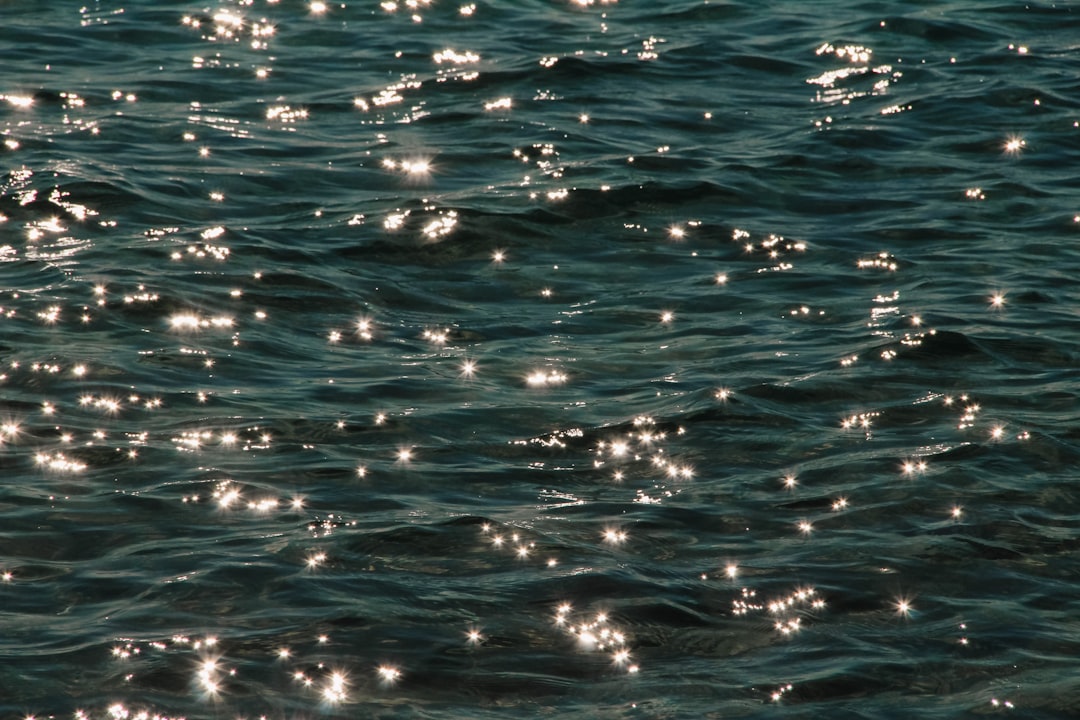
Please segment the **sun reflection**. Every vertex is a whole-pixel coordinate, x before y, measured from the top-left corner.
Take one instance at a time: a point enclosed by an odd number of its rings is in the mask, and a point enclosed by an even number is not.
[[[602,536],[605,543],[613,545],[620,545],[626,542],[628,538],[628,534],[623,530],[612,528],[604,529]]]
[[[883,251],[871,258],[866,258],[858,260],[857,265],[860,269],[878,269],[890,271],[895,271],[899,268],[895,257],[887,252]]]
[[[770,693],[770,699],[774,702],[779,702],[785,694],[790,693],[794,687],[792,684],[787,684]]]
[[[347,700],[347,680],[345,674],[339,671],[332,671],[328,677],[322,692],[323,698],[326,702],[333,703],[339,703]]]
[[[900,597],[893,602],[896,614],[905,618],[910,617],[914,609],[911,604],[910,598]]]
[[[537,370],[527,376],[526,381],[529,386],[538,387],[560,385],[565,383],[568,379],[565,374],[554,370],[550,371]]]
[[[58,452],[52,453],[40,452],[35,455],[36,463],[46,469],[54,472],[63,473],[80,473],[87,469],[87,464],[75,458],[68,457],[64,453]]]
[[[34,104],[34,100],[33,96],[25,95],[15,95],[10,94],[6,95],[0,95],[0,99],[5,100],[10,104],[20,109],[28,109]]]
[[[1009,136],[1003,146],[1004,152],[1011,155],[1018,155],[1026,146],[1026,142],[1022,137],[1016,136]]]
[[[908,475],[912,475],[925,473],[929,467],[925,460],[907,460],[901,465],[903,474]]]
[[[173,329],[180,330],[196,330],[208,328],[212,328],[227,329],[233,327],[234,322],[232,318],[228,316],[224,316],[204,317],[192,312],[174,314],[168,318],[168,322]]]
[[[308,110],[304,108],[294,108],[288,105],[278,105],[267,108],[265,115],[266,119],[270,121],[277,121],[283,124],[290,124],[302,120],[307,119],[309,115]]]
[[[475,63],[480,61],[480,56],[475,52],[468,50],[463,52],[459,52],[452,48],[447,48],[433,54],[433,59],[436,64],[449,63],[460,65],[460,64]]]
[[[400,162],[399,166],[402,172],[412,176],[426,175],[430,173],[431,169],[430,161],[423,159],[418,159],[416,160],[404,160]]]
[[[391,685],[397,682],[402,676],[402,672],[396,667],[389,665],[380,665],[377,669],[377,674],[381,682],[386,685]]]
[[[196,674],[196,676],[202,689],[206,695],[215,696],[221,691],[221,684],[219,674],[218,660],[211,658],[201,662]]]
[[[499,110],[508,110],[512,108],[513,102],[511,97],[503,97],[498,99],[484,103],[484,108],[486,111]]]

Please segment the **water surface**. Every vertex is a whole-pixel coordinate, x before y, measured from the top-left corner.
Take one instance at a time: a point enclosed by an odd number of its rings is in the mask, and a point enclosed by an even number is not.
[[[1077,401],[1080,115],[1075,10],[1067,3],[665,2],[229,1],[216,3],[98,1],[4,4],[0,58],[0,718],[504,717],[508,713],[582,718],[1066,716],[1077,704]]]

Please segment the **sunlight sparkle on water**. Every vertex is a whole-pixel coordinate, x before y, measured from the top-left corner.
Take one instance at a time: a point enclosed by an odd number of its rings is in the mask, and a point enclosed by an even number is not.
[[[770,699],[774,702],[778,702],[782,699],[784,695],[792,691],[794,686],[792,684],[788,684],[781,687],[770,694]]]
[[[497,110],[508,110],[512,108],[513,102],[511,97],[503,97],[498,99],[484,103],[484,109],[488,111]]]
[[[219,692],[220,688],[220,683],[218,663],[217,659],[207,659],[202,662],[196,674],[200,684],[206,694],[213,696]]]
[[[527,376],[526,381],[529,386],[540,387],[558,385],[564,384],[568,379],[565,374],[554,370],[546,372],[541,370],[537,370]]]
[[[426,340],[436,345],[442,346],[446,344],[451,331],[450,329],[425,329],[422,333],[421,337]]]
[[[209,328],[219,328],[223,329],[232,327],[234,322],[232,318],[227,316],[203,317],[197,314],[188,312],[189,313],[179,313],[171,316],[168,320],[171,327],[178,330],[195,330]]]
[[[433,59],[436,64],[448,63],[459,64],[475,63],[480,61],[480,56],[475,52],[468,50],[463,52],[459,52],[452,48],[447,48],[433,54]]]
[[[614,624],[606,612],[598,612],[594,614],[573,613],[570,603],[562,603],[556,610],[554,625],[576,640],[576,646],[579,651],[588,653],[599,652],[609,653],[612,663],[617,666],[622,667],[629,673],[636,673],[639,669],[637,665],[628,665],[630,658],[630,639],[625,630]]]
[[[389,685],[396,683],[402,677],[402,672],[394,666],[386,665],[382,665],[377,668],[377,673],[382,683]]]
[[[261,550],[283,565],[279,580],[300,589],[284,588],[317,604],[342,589],[357,572],[398,568],[449,573],[451,582],[484,595],[482,585],[504,582],[493,596],[479,598],[477,608],[455,601],[447,616],[432,615],[427,633],[405,608],[362,624],[337,620],[333,612],[269,617],[282,631],[255,637],[244,630],[244,618],[215,615],[224,628],[236,627],[243,682],[229,686],[231,658],[196,652],[185,639],[186,653],[181,660],[150,659],[152,643],[108,636],[107,643],[117,643],[105,691],[118,699],[124,681],[137,678],[133,693],[215,696],[212,715],[255,718],[275,705],[302,714],[350,714],[328,704],[362,702],[372,712],[378,697],[427,685],[430,669],[436,669],[433,701],[450,700],[460,690],[437,676],[466,657],[466,673],[509,672],[506,638],[541,657],[585,670],[587,674],[636,673],[643,654],[665,660],[659,682],[682,672],[675,665],[685,659],[694,663],[696,629],[688,637],[690,646],[677,648],[678,628],[670,646],[658,651],[653,642],[664,627],[648,629],[647,643],[633,648],[618,616],[626,611],[634,628],[656,599],[614,598],[609,606],[596,596],[626,588],[571,577],[599,572],[687,584],[686,612],[714,611],[726,625],[743,622],[737,644],[757,652],[738,658],[740,664],[783,657],[784,646],[804,642],[798,652],[815,653],[829,632],[798,633],[810,627],[824,601],[802,587],[767,603],[794,578],[810,578],[841,594],[843,579],[829,557],[859,523],[890,522],[958,530],[961,517],[983,520],[977,494],[960,492],[981,478],[965,478],[959,466],[966,460],[948,453],[955,446],[972,445],[1004,462],[1011,451],[1030,450],[1037,465],[1047,429],[1041,423],[1036,438],[1025,448],[1005,442],[1021,421],[1008,416],[1008,425],[976,420],[977,404],[946,399],[944,407],[932,401],[938,394],[910,404],[912,388],[922,388],[920,374],[932,375],[937,365],[905,350],[921,318],[893,296],[895,284],[914,296],[923,286],[920,275],[945,269],[931,268],[924,252],[902,260],[872,245],[860,251],[836,252],[837,244],[823,241],[821,256],[807,262],[809,273],[790,278],[793,287],[753,274],[788,269],[807,246],[778,236],[734,231],[736,243],[717,249],[715,240],[730,219],[709,211],[716,224],[702,227],[677,214],[665,197],[638,205],[637,195],[648,195],[656,173],[662,176],[688,156],[693,161],[694,147],[683,148],[679,137],[645,136],[618,147],[619,127],[633,134],[634,118],[621,117],[599,96],[577,93],[576,65],[658,59],[664,40],[630,32],[633,12],[601,13],[616,0],[563,0],[545,11],[566,23],[581,23],[582,35],[544,51],[566,54],[543,58],[524,72],[543,76],[534,86],[485,77],[484,89],[468,88],[460,82],[487,71],[497,71],[506,60],[486,55],[495,42],[474,45],[479,53],[461,45],[482,36],[488,23],[505,24],[507,9],[490,12],[498,3],[377,0],[365,9],[358,3],[283,0],[220,0],[182,21],[214,49],[200,46],[203,81],[212,82],[210,68],[242,92],[259,87],[263,98],[241,112],[225,101],[201,111],[195,102],[187,120],[198,132],[180,132],[180,122],[166,128],[166,141],[177,146],[177,161],[191,166],[189,176],[179,177],[177,188],[192,182],[190,196],[203,212],[182,226],[145,230],[146,241],[138,240],[139,227],[122,233],[123,244],[139,245],[134,261],[147,254],[162,261],[160,276],[146,275],[162,295],[133,286],[140,269],[118,267],[100,286],[90,264],[67,269],[57,262],[56,275],[81,284],[75,303],[64,297],[64,283],[21,305],[4,290],[0,321],[14,340],[27,335],[31,341],[11,349],[26,366],[0,376],[25,429],[19,438],[14,420],[0,428],[3,458],[17,471],[20,464],[39,463],[37,475],[90,470],[89,477],[28,477],[26,494],[40,494],[40,505],[53,507],[56,521],[79,517],[80,496],[103,484],[109,497],[130,496],[120,508],[153,512],[158,497],[188,492],[165,513],[205,518],[192,526],[201,540],[185,556],[204,548],[212,558],[227,551],[259,571]],[[353,245],[358,258],[370,241],[376,250],[320,285],[293,282],[306,279],[306,269],[280,266],[298,259],[302,266],[311,256],[284,252],[279,261],[274,237],[265,245],[257,236],[279,225],[278,211],[292,225],[291,207],[274,208],[275,179],[288,178],[295,158],[273,151],[294,127],[280,127],[309,117],[297,102],[312,102],[313,119],[292,136],[311,148],[325,147],[307,160],[350,178],[354,169],[366,167],[374,177],[357,176],[362,198],[336,204],[333,198],[317,197],[327,207],[311,222],[312,205],[298,199],[295,225],[334,235],[331,244]],[[517,218],[486,220],[466,194],[483,186],[484,199],[514,198],[510,210],[533,191],[538,205],[575,197],[558,208],[584,233],[602,226],[617,229],[627,212],[609,212],[608,205],[633,205],[635,226],[623,234],[647,233],[642,252],[661,252],[686,265],[649,265],[646,255],[619,266],[611,281],[625,281],[623,298],[589,295],[588,271],[578,260],[596,260],[594,252],[577,259],[557,256],[558,244],[513,232]],[[837,313],[837,321],[782,330],[784,351],[760,353],[779,369],[751,366],[738,356],[716,361],[709,347],[714,322],[728,328],[718,338],[742,337],[758,320],[772,321],[772,308],[810,321],[813,295],[800,297],[791,289],[816,287],[813,271],[823,270],[825,284],[856,275],[867,300],[876,292],[897,310],[874,317],[875,330],[867,332],[857,313]],[[366,13],[386,32],[388,44],[368,58],[354,85],[327,92],[296,90],[306,68],[270,68],[279,57],[251,57],[274,32],[269,20],[256,21],[242,12],[280,10],[287,47],[282,63],[298,50],[297,41],[329,32],[332,46],[342,32],[355,32]],[[858,96],[885,92],[876,80],[895,77],[891,70],[872,68],[873,51],[860,45],[819,47],[818,55],[834,67],[810,81],[820,99],[838,102],[824,122],[835,139],[855,120],[869,119],[877,123],[895,122],[878,116],[877,108],[839,109]],[[13,172],[9,179],[11,205],[4,210],[18,215],[5,228],[11,228],[12,247],[0,241],[0,262],[38,251],[94,212],[49,217],[53,210],[21,190]],[[458,106],[483,116],[498,133],[477,146],[508,168],[505,174],[469,164],[456,152],[436,156],[431,142],[447,135],[438,123],[415,123],[405,131],[392,128]],[[755,386],[791,370],[788,380],[804,380],[803,371],[821,375],[810,388],[842,387],[844,393],[827,393],[819,408],[808,403],[793,418],[812,432],[790,430],[796,423],[756,423],[757,420],[790,419]],[[12,126],[27,124],[23,144],[10,138],[0,151],[10,150],[17,164],[38,160],[39,143],[29,138],[54,121],[54,104],[60,104],[45,92],[40,96],[46,108],[35,105],[34,97],[0,94]],[[172,568],[176,557],[162,555],[156,595],[182,602],[214,587],[217,574],[187,560]],[[723,538],[709,538],[696,548],[665,541],[663,526],[679,522],[690,503],[716,501],[716,516],[724,515]],[[967,306],[956,310],[1006,319],[1010,325],[1026,320],[1032,305],[1026,286],[1012,285],[1008,311],[996,316],[986,310],[1005,307],[1005,293],[990,295],[995,278],[961,298]],[[976,182],[993,182],[994,172],[969,173],[935,188],[944,202],[961,206],[966,214],[992,212],[995,203],[972,204],[986,197]],[[751,702],[793,701],[783,664],[759,674],[742,692]],[[474,460],[491,466],[459,474],[467,481],[447,503],[407,508],[425,488]],[[0,587],[17,606],[43,586],[32,566],[0,566]],[[380,513],[416,526],[419,551],[429,557],[404,557],[410,533],[390,534],[378,550],[360,537],[384,529]],[[1010,127],[984,137],[981,147],[991,164],[1007,163],[1018,171],[1021,160],[1005,159],[999,145],[1004,141],[1004,154],[1022,155],[1025,140],[1004,135]],[[431,536],[456,541],[461,530],[478,522],[477,513],[459,513],[475,497],[475,509],[494,518],[462,553]],[[840,341],[834,346],[843,368],[818,368],[808,343],[816,332]],[[596,355],[591,341],[610,330],[610,345],[640,343],[648,355],[639,368],[631,354]],[[113,104],[98,114],[152,112],[155,98],[135,104],[136,96],[126,90],[113,94]],[[538,492],[527,490],[529,497],[518,498],[510,488],[495,488],[496,470],[517,478],[526,467]],[[703,130],[701,97],[673,109],[673,133],[683,123]],[[259,682],[296,683],[290,687],[302,700],[281,698],[260,709]],[[908,597],[878,597],[879,621],[913,613]],[[143,332],[138,360],[107,351],[123,351],[123,342],[93,349],[95,343],[127,337],[128,330]],[[265,178],[222,180],[241,168],[243,159],[265,155]],[[432,42],[409,40],[409,18],[431,20],[431,31],[446,34]],[[259,464],[245,462],[270,436],[260,434],[272,426],[281,450]],[[884,498],[915,515],[907,521],[882,511],[871,482],[887,486]],[[288,409],[267,408],[279,399],[274,387],[258,382],[260,376],[285,379],[280,401],[303,403],[290,418]],[[366,513],[364,499],[374,493],[394,501],[374,504],[357,531],[338,512]],[[467,430],[453,424],[471,417],[491,417],[478,424],[488,435],[453,444]],[[560,604],[551,624],[551,607],[527,596],[558,598],[543,581],[573,596],[574,605]],[[950,459],[934,469],[940,480],[897,478],[927,472],[926,460],[906,459],[907,454]],[[918,298],[928,319],[941,312],[939,289],[924,290]],[[604,204],[591,209],[597,171],[617,190],[604,196]],[[118,702],[107,713],[118,720],[144,720],[139,709]],[[241,611],[231,587],[203,602]],[[435,174],[439,191],[422,198],[412,179]],[[841,619],[831,631],[876,632],[875,625]],[[328,624],[336,629],[335,645],[315,648],[315,634]],[[266,264],[267,281],[255,291],[247,262]],[[77,194],[94,188],[54,172],[55,181],[40,182],[70,187]],[[634,98],[641,127],[649,129],[649,97]],[[157,471],[157,458],[180,479],[182,489],[172,489]],[[447,651],[427,663],[422,645],[446,640]],[[690,447],[676,447],[683,422],[698,437]],[[403,712],[424,698],[382,698]],[[160,675],[179,665],[184,681],[174,688]],[[66,347],[59,331],[80,330],[85,338]],[[325,289],[332,281],[347,285],[339,303]],[[228,350],[227,343],[243,334],[251,349]],[[611,414],[657,412],[656,418],[635,417],[632,429],[626,418]],[[314,298],[311,308],[289,302],[288,293]],[[682,271],[670,289],[656,272]],[[729,111],[720,109],[709,130],[721,130]],[[877,358],[878,348],[896,360],[887,372]],[[856,461],[842,472],[837,458],[850,451]],[[393,263],[405,277],[380,272],[380,263]],[[387,689],[402,678],[402,670],[389,663],[406,663],[411,679]],[[907,587],[923,605],[930,588]],[[859,594],[875,595],[879,581],[872,578]],[[91,95],[90,103],[107,105],[108,91]],[[363,664],[337,666],[336,652]],[[176,527],[170,518],[155,525],[157,534]],[[169,407],[155,415],[144,411],[161,405],[160,393]],[[77,718],[102,715],[102,709],[75,712]],[[817,459],[790,453],[811,446]],[[548,272],[556,261],[570,268],[557,275]],[[381,319],[378,325],[356,313],[371,311]],[[467,274],[479,279],[476,287],[459,284]],[[347,126],[367,126],[359,141]],[[65,501],[75,508],[69,516],[56,511]],[[835,420],[852,433],[836,438]],[[798,682],[806,682],[814,668],[800,669]],[[984,705],[989,696],[984,688],[972,703]],[[479,323],[466,315],[494,311]],[[502,449],[507,436],[527,438]],[[467,210],[440,209],[435,203],[451,203]],[[273,323],[255,302],[272,307]],[[1002,281],[1012,282],[1008,269],[997,268]],[[521,420],[519,427],[502,426],[501,419]],[[309,492],[309,510],[295,490]],[[210,543],[224,529],[228,543]],[[848,602],[836,602],[838,612],[851,612]],[[736,395],[721,383],[730,383],[747,394]],[[668,564],[657,574],[648,570],[653,563]],[[896,243],[894,233],[870,234]],[[700,327],[713,309],[725,311]],[[842,534],[835,540],[826,537],[831,526]],[[673,323],[677,311],[681,330],[661,326]],[[653,684],[629,692],[652,694]],[[612,165],[610,178],[595,161]],[[884,437],[871,445],[870,428]],[[672,53],[671,63],[682,60],[687,52]],[[234,243],[237,257],[218,242]],[[214,306],[226,307],[238,319],[222,314]],[[841,493],[851,491],[856,512]],[[381,630],[404,618],[407,626]],[[127,359],[139,364],[129,378]],[[438,431],[449,417],[448,438]],[[161,61],[175,62],[177,53],[166,53]],[[67,130],[79,130],[77,112]],[[516,254],[510,263],[499,244]],[[689,526],[675,528],[674,534],[694,532]],[[655,345],[657,332],[671,345]],[[220,480],[228,472],[245,481]],[[181,49],[186,71],[191,52]],[[47,357],[29,369],[39,351]],[[635,543],[629,543],[627,529],[635,528]],[[767,543],[782,554],[768,557]],[[249,154],[245,150],[269,148],[271,152]],[[138,456],[138,468],[122,458]],[[89,327],[77,328],[80,312]],[[620,168],[628,153],[640,154]],[[465,517],[446,524],[442,516]],[[431,160],[410,153],[432,152]],[[393,416],[374,413],[381,405]],[[226,138],[255,141],[230,144]],[[13,323],[7,312],[21,311]],[[805,122],[803,110],[791,116]],[[953,420],[962,414],[958,434]],[[250,426],[255,415],[263,428]],[[373,205],[368,190],[380,196]],[[453,230],[454,242],[442,242]]]
[[[928,463],[924,460],[907,460],[902,465],[903,474],[908,475],[921,474],[926,472],[928,468]]]
[[[332,703],[344,702],[347,698],[347,680],[345,675],[339,671],[334,671],[329,676],[323,689],[323,697],[325,701]]]
[[[34,101],[33,96],[27,95],[12,95],[0,95],[0,99],[6,100],[10,104],[20,109],[28,109],[33,105]]]
[[[398,167],[406,174],[415,176],[428,174],[431,170],[431,166],[429,161],[425,159],[419,159],[415,160],[402,160]]]
[[[87,467],[86,463],[74,458],[70,458],[59,452],[51,454],[43,452],[40,452],[35,455],[35,460],[37,464],[53,472],[66,473],[79,473],[85,470]]]
[[[620,545],[626,542],[628,538],[628,535],[625,531],[613,528],[609,528],[604,530],[602,535],[604,542],[613,545]]]
[[[896,259],[890,253],[882,251],[877,256],[858,260],[857,265],[860,269],[877,269],[886,270],[892,272],[898,270],[898,265]]]

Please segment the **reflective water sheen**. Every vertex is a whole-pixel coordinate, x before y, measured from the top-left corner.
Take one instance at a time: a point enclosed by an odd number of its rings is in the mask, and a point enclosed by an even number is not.
[[[1077,411],[1080,117],[1075,8],[1067,3],[526,0],[522,2],[223,0],[4,4],[0,49],[0,718],[505,717],[506,713],[582,718],[1066,716],[1080,705],[1076,673],[1080,434]]]

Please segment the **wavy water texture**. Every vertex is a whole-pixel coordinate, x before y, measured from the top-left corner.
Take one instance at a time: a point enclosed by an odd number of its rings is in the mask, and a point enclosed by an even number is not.
[[[1075,10],[1062,3],[924,4],[589,0],[453,3],[440,0],[318,2],[93,0],[87,3],[6,3],[0,33],[0,652],[0,717],[504,717],[507,712],[582,718],[821,717],[955,717],[983,712],[1062,718],[1080,703],[1074,668],[1080,506],[1072,486],[1080,452],[1077,407],[1077,163],[1080,153]]]

